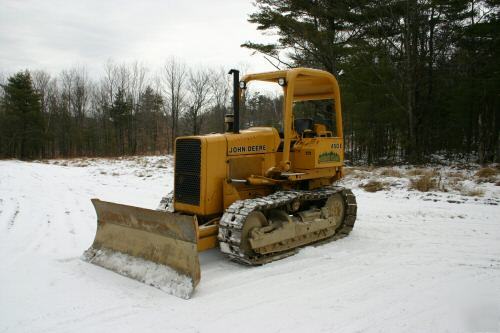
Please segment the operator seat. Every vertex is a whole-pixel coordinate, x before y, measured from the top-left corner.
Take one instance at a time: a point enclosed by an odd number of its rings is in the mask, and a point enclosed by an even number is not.
[[[314,120],[310,118],[299,118],[294,120],[294,129],[300,137],[304,136],[305,137],[314,137],[315,133],[313,132],[314,130]],[[284,144],[283,138],[284,138],[283,132],[279,132],[280,140],[281,141],[277,151],[282,153]],[[296,139],[292,139],[291,142],[291,148],[293,151],[293,148],[296,142]],[[305,134],[303,133],[306,132]]]
[[[306,131],[310,133],[315,130],[314,129],[314,120],[310,118],[299,118],[294,120],[294,129],[301,137]]]

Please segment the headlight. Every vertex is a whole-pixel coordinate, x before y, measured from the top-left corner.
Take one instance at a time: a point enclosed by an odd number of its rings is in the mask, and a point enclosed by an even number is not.
[[[240,89],[246,89],[246,82],[244,81],[240,81],[239,84]]]
[[[278,84],[281,86],[286,86],[286,79],[284,78],[279,78],[278,80]]]

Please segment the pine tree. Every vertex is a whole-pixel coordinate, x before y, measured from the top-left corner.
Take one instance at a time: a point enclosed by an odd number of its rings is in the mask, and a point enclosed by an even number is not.
[[[162,96],[154,91],[149,85],[146,88],[139,98],[139,105],[138,112],[136,115],[137,120],[138,140],[140,143],[140,147],[139,151],[146,152],[154,152],[158,151],[160,135],[161,119],[162,108],[164,103]],[[164,141],[166,138],[162,138]]]
[[[422,162],[435,152],[472,153],[477,153],[479,162],[492,161],[500,150],[498,89],[499,85],[499,12],[500,4],[498,0],[390,0],[334,1],[312,0],[256,0],[256,10],[249,18],[249,22],[258,24],[258,29],[278,36],[275,43],[265,44],[246,42],[243,46],[264,54],[275,65],[283,67],[309,66],[324,69],[336,75],[342,88],[346,143],[350,157],[374,163],[402,158],[414,162]]]
[[[119,149],[118,153],[122,154],[129,153],[131,149],[130,134],[131,129],[132,113],[132,106],[126,95],[124,90],[120,88],[115,95],[114,101],[112,106],[110,110],[111,121],[113,122],[116,132],[115,133],[117,141],[117,148]]]
[[[4,93],[3,103],[2,107],[4,111],[1,122],[1,143],[2,155],[8,157],[16,157],[22,159],[30,159],[40,157],[44,141],[44,126],[40,100],[40,96],[35,91],[33,87],[30,73],[27,71],[20,72],[8,78],[7,84],[3,85]]]
[[[338,76],[341,69],[341,62],[350,49],[362,36],[362,30],[360,25],[365,1],[355,0],[334,1],[328,0],[285,0],[281,1],[267,0],[256,0],[257,11],[249,16],[249,22],[257,24],[257,30],[276,32],[278,39],[277,43],[263,44],[248,41],[241,46],[260,52],[265,55],[267,59],[277,67],[282,66],[288,67],[301,66],[322,68]],[[282,58],[284,51],[291,61]]]

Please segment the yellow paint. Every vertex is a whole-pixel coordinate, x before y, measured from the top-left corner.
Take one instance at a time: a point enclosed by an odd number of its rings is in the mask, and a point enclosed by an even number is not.
[[[217,246],[217,242],[218,226],[217,224],[211,224],[213,225],[199,227],[197,231],[198,233],[198,242],[197,244],[198,252],[200,252],[213,248]]]
[[[277,83],[280,78],[285,78],[287,84],[283,87],[284,99],[283,122],[283,138],[280,138],[277,129],[270,127],[256,127],[241,131],[237,134],[232,133],[214,134],[192,137],[201,140],[200,206],[196,206],[174,202],[175,211],[193,214],[205,219],[221,215],[230,204],[237,200],[262,196],[269,194],[278,186],[284,189],[291,189],[298,182],[306,182],[307,188],[316,188],[324,186],[341,177],[344,157],[341,104],[338,83],[333,75],[325,71],[303,68],[294,69],[247,75],[241,79],[246,82],[255,81],[264,81]],[[293,104],[298,101],[319,100],[334,99],[332,117],[336,126],[335,132],[328,131],[324,124],[315,124],[310,137],[300,138],[293,128]],[[217,225],[200,226],[198,233],[198,250],[200,251],[217,246]],[[270,178],[281,172],[285,172],[282,177]],[[332,137],[334,132],[338,137]]]
[[[315,138],[305,138],[300,140],[295,144],[292,162],[294,169],[309,170],[319,168],[329,168],[337,166],[342,166],[344,158],[343,141],[341,138],[333,137],[317,137]]]
[[[225,134],[227,142],[227,152],[228,156],[257,154],[272,153],[276,152],[280,142],[280,138],[276,129],[269,127],[255,127],[247,130],[243,130],[238,134],[229,133]]]
[[[254,80],[261,81],[273,82],[277,83],[280,78],[286,78],[287,85],[283,88],[284,94],[284,117],[283,121],[284,129],[283,155],[278,166],[282,171],[288,171],[291,165],[290,156],[290,148],[293,137],[292,120],[292,114],[293,102],[300,101],[315,100],[334,99],[334,110],[332,110],[332,117],[334,114],[337,126],[336,132],[341,141],[343,137],[341,104],[340,93],[338,83],[335,77],[328,72],[314,69],[304,68],[296,68],[294,69],[278,71],[246,75],[241,79],[247,83]]]

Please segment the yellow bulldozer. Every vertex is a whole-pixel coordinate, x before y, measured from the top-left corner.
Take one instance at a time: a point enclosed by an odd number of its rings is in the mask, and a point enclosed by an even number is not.
[[[336,78],[328,72],[305,68],[292,69],[246,75],[240,79],[238,70],[229,71],[233,76],[233,113],[225,116],[226,133],[179,137],[175,142],[174,189],[172,195],[163,198],[158,209],[153,210],[92,199],[97,215],[97,229],[94,244],[82,255],[85,260],[154,286],[180,297],[190,298],[200,280],[199,252],[218,247],[229,259],[247,265],[260,265],[292,255],[305,245],[341,238],[349,234],[355,224],[357,208],[355,198],[350,190],[333,184],[343,177],[344,150],[340,93]],[[271,127],[250,127],[240,131],[240,99],[251,81],[263,81],[278,84],[283,90],[283,108],[281,126]],[[294,110],[304,102],[301,113],[311,116],[300,118]],[[308,105],[314,109],[307,110]]]

